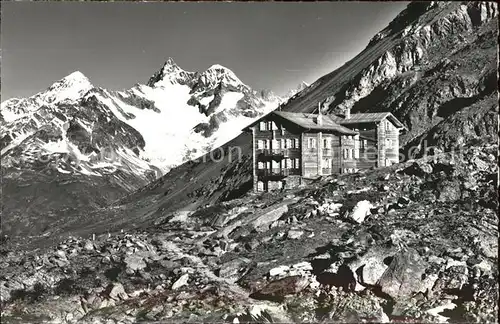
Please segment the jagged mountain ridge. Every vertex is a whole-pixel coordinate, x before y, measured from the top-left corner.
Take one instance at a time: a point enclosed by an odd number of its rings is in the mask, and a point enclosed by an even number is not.
[[[170,58],[159,72],[155,73],[147,85],[138,84],[125,91],[111,91],[95,86],[80,72],[75,72],[55,83],[46,90],[28,98],[8,100],[2,103],[0,139],[3,178],[2,189],[9,199],[5,200],[2,213],[2,232],[11,235],[34,235],[50,233],[49,224],[85,219],[88,211],[102,208],[124,195],[144,186],[162,175],[172,167],[199,156],[224,143],[257,117],[274,107],[277,98],[268,101],[240,81],[229,69],[216,64],[203,73],[184,72]],[[19,208],[26,200],[31,201],[28,208]]]
[[[187,72],[179,68],[170,57],[159,71],[152,76],[146,85],[137,84],[133,88],[123,91],[111,91],[93,86],[82,73],[76,72],[55,83],[45,91],[28,98],[8,100],[2,104],[2,132],[1,136],[2,156],[10,167],[9,160],[23,160],[18,155],[25,151],[46,151],[50,153],[50,147],[55,145],[52,140],[58,138],[37,137],[43,129],[51,128],[51,132],[65,133],[65,128],[78,129],[80,139],[89,138],[93,143],[85,141],[86,147],[92,151],[99,152],[107,142],[116,149],[118,145],[109,138],[102,140],[102,134],[93,134],[94,129],[102,126],[112,133],[113,137],[129,137],[121,148],[128,151],[131,160],[137,160],[136,166],[141,165],[141,169],[160,169],[163,173],[172,167],[209,151],[215,145],[219,145],[230,139],[225,133],[233,129],[237,130],[277,104],[280,99],[274,96],[263,97],[241,82],[232,71],[220,65],[214,65],[202,73],[196,72]],[[87,158],[86,154],[79,152],[83,160]],[[99,111],[99,116],[87,116]],[[115,125],[105,128],[105,123]],[[171,128],[165,132],[161,132],[166,128]]]

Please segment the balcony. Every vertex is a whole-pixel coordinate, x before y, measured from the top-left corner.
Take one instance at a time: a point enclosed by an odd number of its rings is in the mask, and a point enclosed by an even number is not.
[[[259,149],[255,152],[260,161],[261,160],[280,160],[291,156],[293,152],[297,152],[300,150],[291,148],[292,149]]]
[[[260,150],[257,150],[257,155],[260,161],[261,160],[279,160],[285,158],[285,153],[283,150],[277,149],[264,149]]]
[[[300,170],[298,169],[286,169],[275,168],[271,169],[258,169],[257,172],[258,177],[265,178],[270,178],[281,179],[291,175],[300,175]]]

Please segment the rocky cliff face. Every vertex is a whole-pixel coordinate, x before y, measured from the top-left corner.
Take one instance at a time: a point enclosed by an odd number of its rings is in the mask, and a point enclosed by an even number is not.
[[[362,112],[391,111],[406,125],[407,131],[402,137],[402,145],[419,145],[426,138],[432,144],[446,149],[455,144],[461,145],[471,140],[495,137],[496,131],[492,117],[497,110],[497,105],[492,104],[492,98],[496,98],[498,6],[491,2],[414,2],[383,30],[377,34],[360,54],[336,71],[321,78],[299,96],[291,100],[283,109],[293,111],[313,111],[319,102],[330,101],[327,110],[331,112],[341,112],[349,107],[353,113]],[[456,126],[464,130],[463,135],[455,141],[443,135],[433,135]],[[476,113],[487,121],[485,126],[474,124],[472,116]]]

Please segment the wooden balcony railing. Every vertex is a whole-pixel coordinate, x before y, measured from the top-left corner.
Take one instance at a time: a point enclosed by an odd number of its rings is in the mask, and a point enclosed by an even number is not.
[[[288,169],[274,168],[272,169],[261,169],[257,170],[257,175],[261,177],[285,177],[291,175],[300,175],[300,170],[298,169]]]

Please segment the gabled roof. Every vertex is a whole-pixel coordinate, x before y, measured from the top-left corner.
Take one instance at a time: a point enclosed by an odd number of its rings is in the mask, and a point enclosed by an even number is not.
[[[248,131],[248,127],[255,125],[263,119],[273,114],[295,124],[300,127],[307,130],[330,131],[341,133],[341,134],[354,135],[359,133],[341,125],[347,125],[363,123],[374,123],[379,122],[387,118],[398,128],[405,128],[403,124],[390,112],[370,113],[363,113],[351,114],[349,118],[345,119],[344,117],[333,115],[322,115],[322,123],[318,125],[317,120],[318,114],[303,113],[297,112],[287,112],[275,110],[257,120],[244,129]]]
[[[399,128],[404,128],[404,126],[392,113],[388,112],[381,112],[377,113],[361,113],[351,114],[348,119],[341,117],[332,115],[333,120],[337,123],[343,125],[353,124],[360,123],[370,123],[379,122],[386,118],[390,120]]]
[[[288,121],[297,125],[302,128],[307,130],[330,131],[337,132],[342,134],[355,135],[358,133],[336,123],[330,116],[326,115],[322,115],[322,123],[318,125],[317,120],[318,114],[298,113],[287,112],[279,111],[273,111],[272,113]]]

